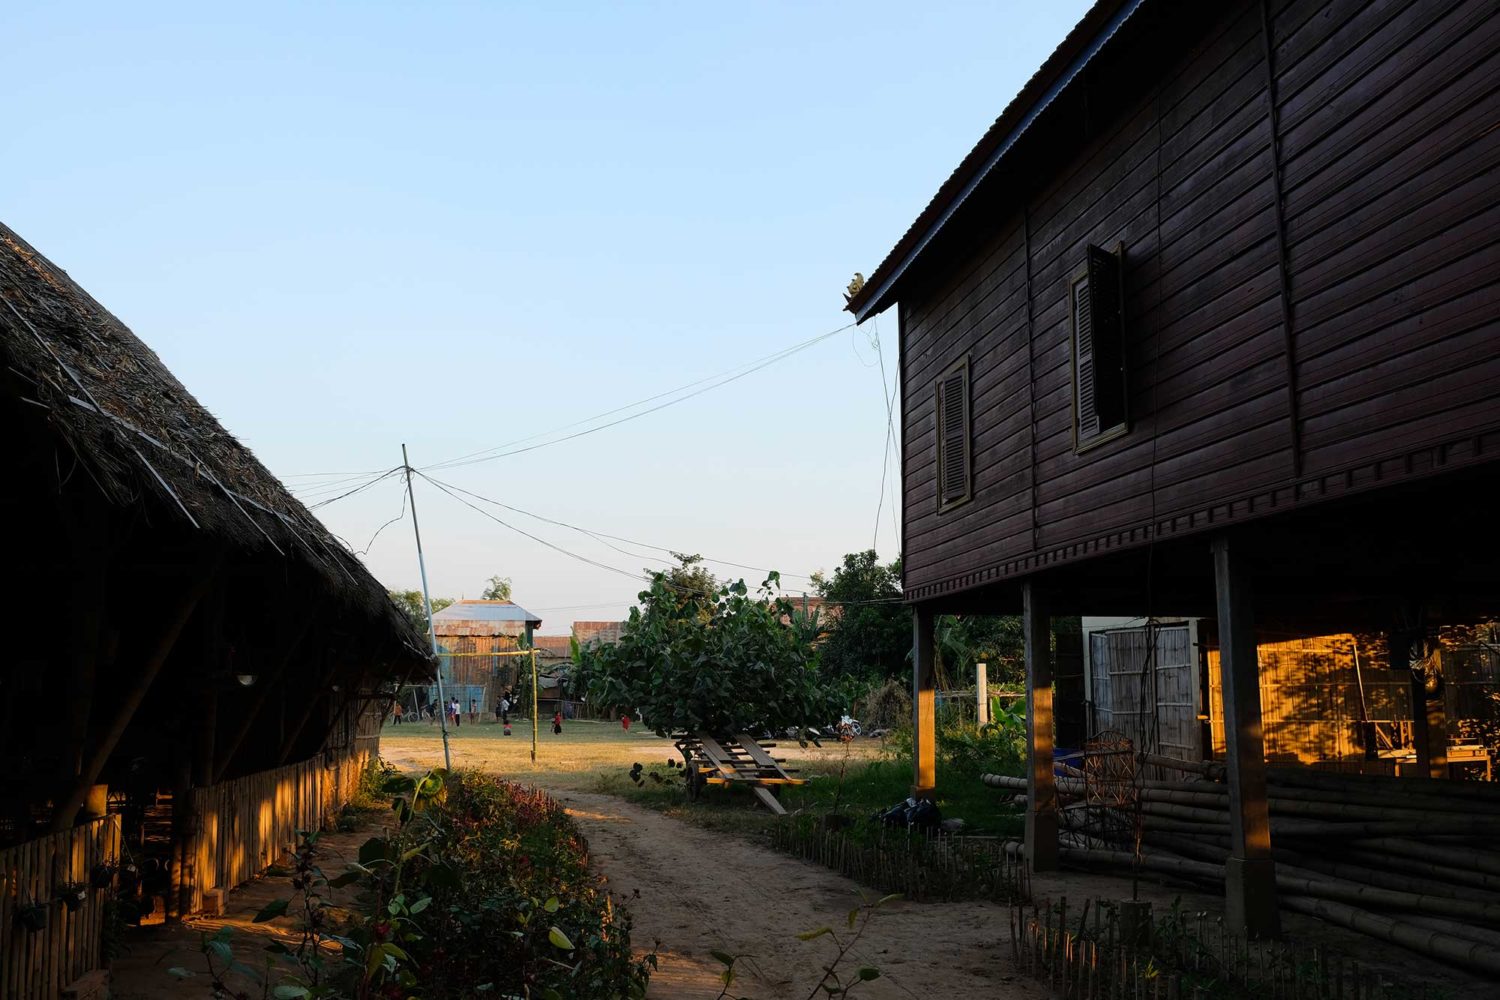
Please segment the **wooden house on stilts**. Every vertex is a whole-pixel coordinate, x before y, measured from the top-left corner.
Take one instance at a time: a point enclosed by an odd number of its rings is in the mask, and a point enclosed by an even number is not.
[[[1024,614],[1030,739],[1025,854],[1038,871],[1090,845],[1058,805],[1060,786],[1084,780],[1054,761],[1054,745],[1079,750],[1096,740],[1080,663],[1054,673],[1055,625],[1078,616],[1175,617],[1202,622],[1222,677],[1220,730],[1204,742],[1188,732],[1179,743],[1206,748],[1194,772],[1224,781],[1195,793],[1223,805],[1201,855],[1222,865],[1228,922],[1254,935],[1276,934],[1281,905],[1308,904],[1285,887],[1292,865],[1332,864],[1322,831],[1336,789],[1343,811],[1398,809],[1387,830],[1493,834],[1500,808],[1490,786],[1449,779],[1441,682],[1431,660],[1440,629],[1500,616],[1500,242],[1500,8],[1483,2],[1344,3],[1319,0],[1099,0],[1004,111],[866,282],[853,286],[848,307],[860,321],[898,307],[903,456],[903,588],[915,614],[915,788],[934,788],[933,616],[944,614]],[[1420,777],[1337,776],[1267,766],[1262,724],[1263,639],[1342,634],[1374,636],[1407,688]],[[1415,894],[1423,877],[1365,844],[1361,872]],[[1159,712],[1148,639],[1130,673],[1145,717]],[[1460,894],[1466,874],[1456,865],[1428,884]],[[1455,856],[1423,841],[1424,863],[1434,872]],[[1148,724],[1130,754],[1159,749],[1161,733]],[[1489,866],[1500,858],[1480,842],[1464,848]],[[1181,827],[1202,820],[1174,806]],[[1277,679],[1291,698],[1299,678]]]
[[[0,224],[0,408],[9,445],[0,491],[5,517],[5,568],[12,596],[0,606],[8,646],[0,667],[0,996],[48,998],[98,964],[102,890],[97,885],[81,907],[58,905],[59,885],[90,881],[92,866],[128,863],[140,871],[130,910],[137,918],[180,917],[213,907],[223,891],[256,874],[292,845],[298,829],[317,829],[348,799],[375,747],[389,689],[408,678],[431,674],[426,645],[362,564],[202,407],[144,343],[57,267]],[[16,908],[42,906],[45,929],[21,929]]]

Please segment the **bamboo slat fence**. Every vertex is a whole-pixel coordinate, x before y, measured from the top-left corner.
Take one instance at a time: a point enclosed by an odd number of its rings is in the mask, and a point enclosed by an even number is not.
[[[63,988],[103,964],[102,941],[106,918],[106,892],[89,886],[94,866],[118,862],[121,836],[120,816],[114,815],[0,851],[0,998],[7,1000],[54,1000]],[[36,931],[28,928],[23,910],[34,903],[44,906],[45,925]],[[81,903],[70,909],[61,899],[63,887],[78,884],[88,887]]]
[[[1050,995],[1062,1000],[1438,1000],[1446,994],[1443,987],[1422,982],[1400,981],[1331,949],[1289,941],[1250,941],[1227,930],[1221,919],[1174,910],[1148,922],[1134,935],[1126,931],[1116,903],[1088,900],[1070,910],[1066,897],[1058,904],[1013,904],[1010,913],[1012,955],[1020,971],[1047,985]]]
[[[193,866],[182,889],[190,913],[202,911],[205,892],[215,889],[229,890],[255,877],[296,845],[298,831],[318,830],[331,823],[340,808],[352,799],[372,755],[368,749],[356,748],[352,753],[336,755],[326,762],[324,756],[192,791],[191,807],[194,819]]]

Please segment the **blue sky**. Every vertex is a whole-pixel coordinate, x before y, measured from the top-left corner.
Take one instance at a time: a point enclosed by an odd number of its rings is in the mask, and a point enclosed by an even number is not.
[[[854,271],[871,271],[963,155],[1088,6],[1080,0],[1044,3],[816,4],[222,4],[10,3],[0,43],[8,90],[5,156],[0,157],[0,216],[132,327],[221,421],[293,487],[322,482],[306,474],[392,468],[405,441],[417,467],[538,434],[746,363],[848,323],[840,293]],[[574,526],[786,572],[788,590],[874,540],[886,559],[898,550],[888,505],[875,534],[887,421],[874,333],[868,323],[723,387],[594,435],[435,474],[463,488]],[[574,619],[620,616],[640,584],[507,531],[418,480],[418,499],[434,592],[475,597],[493,572],[512,577],[518,599],[560,632]],[[394,477],[318,512],[358,550],[402,507]],[[517,527],[608,566],[638,572],[651,553],[504,512]],[[418,584],[409,521],[386,528],[365,558],[389,586]],[[879,322],[888,376],[895,376],[894,313]]]

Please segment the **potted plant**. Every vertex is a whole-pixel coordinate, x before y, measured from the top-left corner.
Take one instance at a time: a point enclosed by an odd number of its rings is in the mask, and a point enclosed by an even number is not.
[[[68,912],[74,912],[87,901],[89,889],[87,883],[77,882],[67,882],[60,885],[58,889],[58,897],[64,904]]]
[[[126,861],[120,864],[118,868],[119,878],[119,889],[121,893],[128,894],[134,891],[140,882],[140,870],[134,863]]]
[[[17,907],[14,912],[16,920],[30,933],[36,933],[44,929],[47,924],[47,908],[45,904],[34,901],[30,901]]]
[[[117,866],[108,862],[100,862],[91,868],[89,881],[91,886],[96,889],[108,889],[113,882]]]

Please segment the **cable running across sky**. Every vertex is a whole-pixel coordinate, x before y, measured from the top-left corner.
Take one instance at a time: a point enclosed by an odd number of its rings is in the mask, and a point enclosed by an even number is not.
[[[582,437],[650,414],[696,397],[711,390],[731,383],[853,328],[856,324],[850,323],[762,358],[634,402],[555,429],[423,467],[427,471],[448,469],[515,455]],[[669,396],[675,397],[645,409],[559,437],[519,447],[527,442],[557,434],[575,427],[579,427]]]
[[[629,571],[574,552],[522,529],[479,507],[457,492],[458,488],[450,486],[414,469],[414,473],[460,503],[489,519],[548,548],[574,559],[604,570],[639,581],[650,582],[653,578],[650,573]],[[903,599],[898,597],[866,601],[844,602],[826,601],[821,603],[845,606],[900,603]],[[713,597],[713,594],[679,586],[668,581],[666,585],[677,592],[694,596]],[[509,509],[515,509],[475,494],[470,494],[482,500]],[[559,522],[549,522],[568,527]]]

